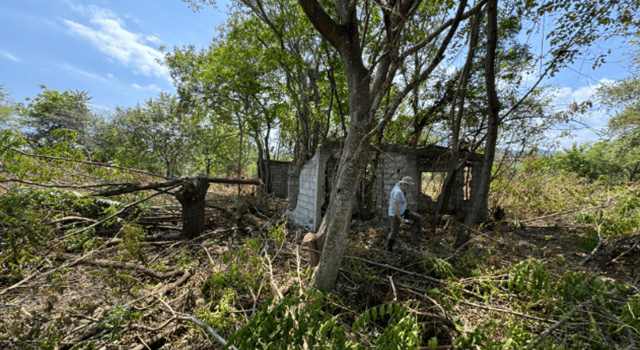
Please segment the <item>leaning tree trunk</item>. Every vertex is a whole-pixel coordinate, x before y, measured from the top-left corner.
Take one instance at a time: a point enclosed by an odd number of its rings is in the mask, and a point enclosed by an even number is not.
[[[485,67],[485,83],[487,92],[488,112],[487,135],[484,157],[479,181],[478,182],[477,190],[473,198],[471,209],[465,220],[465,226],[469,227],[477,223],[486,219],[488,204],[489,189],[491,180],[491,174],[494,160],[498,134],[499,120],[499,103],[496,88],[495,78],[496,74],[495,69],[497,38],[497,0],[489,0],[487,4],[487,23],[486,27],[487,37],[487,47]],[[469,233],[467,228],[462,228],[457,231],[456,246],[460,246],[468,241],[469,237]]]
[[[204,231],[205,225],[205,199],[209,184],[208,178],[204,177],[189,178],[185,180],[181,188],[175,195],[182,207],[182,218],[183,224],[182,233],[185,238],[193,238],[198,236]]]

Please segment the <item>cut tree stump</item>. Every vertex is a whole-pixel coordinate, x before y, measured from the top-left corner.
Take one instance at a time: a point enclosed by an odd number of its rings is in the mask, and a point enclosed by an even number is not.
[[[204,177],[195,177],[186,179],[180,189],[175,195],[182,207],[182,220],[183,224],[182,233],[185,238],[195,238],[204,231],[205,225],[205,199],[209,184],[208,178]]]

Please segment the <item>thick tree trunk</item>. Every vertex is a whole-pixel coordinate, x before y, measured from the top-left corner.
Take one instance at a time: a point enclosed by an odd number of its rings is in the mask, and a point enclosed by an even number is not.
[[[198,236],[204,231],[205,225],[205,199],[209,183],[207,177],[196,177],[185,180],[180,190],[176,193],[176,197],[181,204],[182,208],[182,218],[183,224],[182,233],[185,238],[193,238]]]
[[[370,81],[370,74],[359,61],[343,55],[345,62],[350,94],[349,99],[351,123],[349,132],[344,144],[335,181],[335,185],[332,190],[329,208],[325,214],[319,235],[323,236],[324,242],[319,265],[314,276],[314,287],[324,291],[329,291],[334,287],[346,246],[347,237],[351,221],[354,201],[359,183],[368,159],[366,138],[371,122],[371,97],[369,89]]]
[[[488,114],[487,136],[482,167],[476,193],[474,195],[471,208],[465,220],[465,226],[470,226],[485,220],[487,215],[489,190],[498,134],[499,118],[499,103],[496,88],[496,84],[495,80],[496,74],[495,69],[497,38],[497,0],[489,0],[487,3],[487,24],[486,28],[487,40],[487,49],[485,67],[485,83],[487,92]],[[467,229],[458,230],[458,234],[456,240],[456,246],[460,246],[469,240],[469,233]]]

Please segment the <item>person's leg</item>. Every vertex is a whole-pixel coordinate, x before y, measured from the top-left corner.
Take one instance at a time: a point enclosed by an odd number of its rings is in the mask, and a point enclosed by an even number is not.
[[[385,244],[385,249],[391,251],[392,251],[397,236],[399,231],[400,225],[400,220],[398,217],[394,216],[392,217],[388,217],[388,222],[389,220],[388,227],[388,233],[387,238]]]
[[[415,212],[408,210],[406,211],[405,212],[404,217],[412,221],[412,226],[413,234],[415,238],[421,238],[422,236],[422,229],[423,217]]]

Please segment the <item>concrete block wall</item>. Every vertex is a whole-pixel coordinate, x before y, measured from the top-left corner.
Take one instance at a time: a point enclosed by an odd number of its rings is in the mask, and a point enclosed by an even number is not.
[[[270,171],[271,192],[277,197],[282,198],[287,198],[288,192],[288,184],[289,170],[290,162],[285,162],[273,161],[269,163]]]
[[[300,173],[298,186],[299,186],[296,208],[293,212],[293,220],[296,224],[315,231],[319,225],[318,213],[320,208],[319,203],[320,194],[319,190],[320,178],[320,153],[316,153],[316,155],[304,165]]]
[[[421,179],[421,175],[418,170],[415,155],[398,153],[383,153],[378,163],[375,185],[375,204],[378,209],[380,215],[384,217],[388,216],[388,203],[389,195],[394,185],[405,176],[411,176],[415,182],[415,186],[409,189],[406,194],[409,210],[417,210],[418,204],[418,194],[420,193]]]

